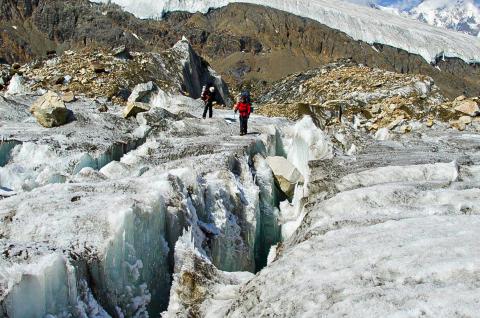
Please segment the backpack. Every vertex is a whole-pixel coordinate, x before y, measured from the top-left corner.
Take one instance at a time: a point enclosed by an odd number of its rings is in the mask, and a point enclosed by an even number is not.
[[[242,92],[240,96],[243,98],[245,98],[245,102],[249,104],[252,104],[250,93],[250,92],[246,90]]]

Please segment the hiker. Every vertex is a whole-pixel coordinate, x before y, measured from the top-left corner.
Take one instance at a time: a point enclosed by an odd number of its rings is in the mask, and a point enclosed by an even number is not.
[[[205,119],[207,114],[207,109],[209,112],[209,118],[212,118],[213,107],[213,103],[215,96],[215,87],[211,84],[209,84],[204,87],[201,98],[204,102],[205,106],[202,118]]]
[[[250,115],[252,111],[251,101],[249,95],[241,93],[243,94],[240,95],[239,102],[235,105],[234,110],[235,108],[235,114],[238,110],[239,114],[240,124],[240,135],[242,136],[246,134],[247,134],[248,124],[248,120]]]

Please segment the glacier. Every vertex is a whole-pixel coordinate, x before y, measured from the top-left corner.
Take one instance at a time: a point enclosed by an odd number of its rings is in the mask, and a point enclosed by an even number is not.
[[[362,145],[353,157],[339,152],[331,159],[309,161],[311,194],[302,204],[303,213],[297,227],[284,241],[271,251],[269,265],[247,281],[226,279],[221,272],[209,271],[202,281],[202,271],[197,272],[199,282],[208,282],[215,288],[194,306],[188,306],[190,298],[178,298],[178,293],[187,288],[176,275],[169,311],[164,317],[183,317],[173,308],[197,309],[201,317],[238,317],[271,315],[281,317],[386,317],[460,317],[477,315],[480,296],[478,272],[480,252],[475,240],[480,224],[480,197],[479,188],[480,176],[478,147],[480,140],[477,135],[448,131],[422,129],[416,137],[396,135],[385,141],[372,139],[362,140]],[[208,263],[197,257],[196,269],[208,268]],[[230,290],[222,297],[214,292],[223,288]],[[351,129],[349,138],[363,138]],[[189,271],[179,271],[180,276]]]
[[[410,135],[391,131],[387,138],[378,138],[358,129],[347,120],[337,127],[318,128],[309,116],[295,123],[283,118],[268,118],[254,114],[250,117],[251,134],[238,136],[238,124],[231,110],[215,109],[215,118],[201,121],[202,101],[162,90],[152,99],[150,111],[125,120],[119,105],[110,105],[105,113],[96,111],[97,101],[81,96],[70,107],[78,119],[58,128],[48,129],[39,126],[26,112],[35,95],[0,96],[0,317],[159,317],[238,317],[275,315],[280,317],[437,316],[475,316],[480,299],[478,230],[480,226],[480,139],[478,134],[449,130],[440,124],[430,128],[418,124]],[[266,161],[269,156],[284,156],[304,174],[305,183],[297,185],[291,202],[285,197]],[[186,44],[181,42],[175,49],[183,57],[173,69],[200,74]],[[192,76],[191,90],[201,87],[202,76]]]
[[[235,1],[231,0],[163,0],[159,1],[147,0],[134,1],[130,0],[112,0],[126,10],[142,18],[160,18],[164,13],[172,11],[207,12],[211,8],[219,8],[235,2],[247,3],[266,6],[285,11],[297,15],[315,20],[327,26],[344,32],[355,40],[359,40],[372,44],[378,43],[392,46],[423,57],[427,61],[433,63],[440,57],[457,57],[468,63],[475,63],[480,62],[480,39],[467,35],[452,31],[434,27],[408,18],[339,0],[299,0],[295,1],[281,0],[268,0],[264,1],[254,0]],[[108,2],[105,0],[96,2]]]
[[[281,240],[279,218],[280,195],[272,174],[264,159],[268,156],[287,155],[284,144],[289,144],[291,123],[287,119],[252,116],[251,121],[257,132],[243,138],[236,136],[238,128],[231,111],[217,110],[215,119],[201,121],[202,101],[159,91],[150,111],[128,120],[122,119],[122,107],[110,105],[107,113],[96,112],[97,103],[82,96],[68,106],[76,114],[76,121],[63,126],[47,130],[39,126],[28,116],[27,110],[36,95],[25,95],[0,98],[1,148],[0,185],[0,246],[3,252],[0,258],[0,317],[154,317],[167,308],[174,273],[177,266],[175,244],[189,233],[198,253],[233,282],[242,282],[266,265],[269,249]],[[245,272],[241,275],[226,272]],[[31,306],[23,306],[26,300]]]

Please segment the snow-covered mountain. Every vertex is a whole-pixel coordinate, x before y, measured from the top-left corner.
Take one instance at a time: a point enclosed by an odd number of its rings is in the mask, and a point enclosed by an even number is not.
[[[408,12],[413,17],[428,24],[451,29],[477,36],[480,36],[480,8],[471,0],[458,0],[454,1],[448,0],[426,0]]]
[[[480,7],[472,0],[426,0],[419,3],[419,4],[408,9],[400,9],[394,6],[390,6],[386,7],[373,5],[378,9],[399,15],[410,17],[430,25],[454,30],[475,36],[480,37]]]
[[[112,0],[127,10],[141,17],[160,17],[163,13],[177,10],[193,12],[206,12],[211,8],[221,7],[233,2],[242,2],[267,6],[318,21],[330,27],[344,32],[356,40],[360,40],[371,44],[378,43],[393,46],[421,56],[427,61],[432,62],[439,56],[458,57],[467,62],[475,62],[480,61],[480,40],[474,40],[469,36],[459,33],[430,26],[424,23],[413,21],[408,18],[339,0],[299,0],[295,1],[279,0],[244,0],[240,1],[230,0],[162,0],[158,1],[148,0]]]

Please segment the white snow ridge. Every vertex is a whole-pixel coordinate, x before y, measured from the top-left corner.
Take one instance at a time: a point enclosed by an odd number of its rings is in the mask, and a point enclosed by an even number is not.
[[[315,20],[332,28],[342,31],[356,40],[360,40],[371,44],[378,43],[393,46],[421,56],[428,62],[434,62],[438,56],[457,57],[467,62],[480,62],[480,40],[464,34],[444,29],[437,28],[417,21],[378,10],[338,0],[245,0],[239,1],[225,0],[112,0],[127,10],[141,17],[161,17],[162,13],[171,11],[206,12],[210,9],[225,6],[230,3],[238,2],[256,4],[270,7]]]

